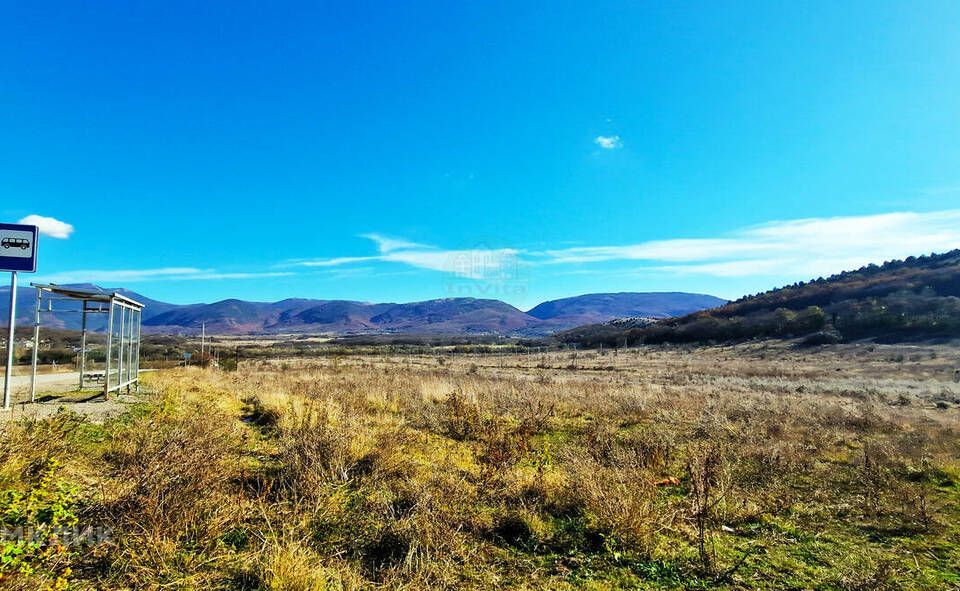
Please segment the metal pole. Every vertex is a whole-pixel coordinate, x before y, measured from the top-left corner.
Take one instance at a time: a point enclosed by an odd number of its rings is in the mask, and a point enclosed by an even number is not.
[[[17,287],[17,271],[11,272],[11,281],[9,311],[9,318],[6,362],[5,377],[3,395],[3,409],[8,411],[11,407],[11,402],[10,391],[12,375],[12,370],[15,344],[15,318]]]
[[[201,365],[203,365],[204,359],[205,337],[205,323],[206,322],[202,323],[201,344],[200,357]]]
[[[81,340],[80,367],[79,390],[83,390],[86,362],[86,356],[87,320],[87,301],[83,299],[82,304],[83,308],[82,315],[82,329]]]
[[[112,351],[113,331],[114,309],[114,302],[112,298],[110,301],[110,307],[108,315],[108,323],[106,355],[106,364],[104,376],[104,397],[108,399],[110,380]]]
[[[141,329],[142,325],[142,309],[137,311],[136,318],[137,323],[136,328],[137,335],[136,339],[135,366],[135,374],[136,382],[135,391],[139,394],[139,374],[140,352],[142,333]]]
[[[118,387],[124,382],[123,368],[124,369],[123,359],[124,355],[124,341],[125,327],[124,320],[126,311],[124,306],[120,306],[120,322],[118,336],[119,336],[118,353],[118,376],[117,383]],[[118,388],[118,394],[120,392]]]
[[[36,395],[36,378],[38,362],[38,352],[40,344],[39,337],[42,289],[37,288],[36,299],[34,323],[32,360],[31,369],[31,386],[30,401],[35,403]]]
[[[127,394],[130,390],[130,383],[133,375],[132,371],[133,367],[132,362],[133,353],[134,321],[135,310],[130,309],[127,314],[127,322],[129,331],[127,345],[127,357],[126,372]]]
[[[118,384],[123,384],[127,382],[129,378],[129,326],[132,312],[123,307],[121,314],[122,345],[120,350],[121,362],[121,375]]]

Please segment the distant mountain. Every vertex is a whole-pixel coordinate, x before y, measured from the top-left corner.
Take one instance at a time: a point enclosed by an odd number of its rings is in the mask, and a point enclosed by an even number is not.
[[[394,304],[373,304],[351,301],[336,300],[319,303],[313,301],[311,305],[284,311],[272,326],[292,331],[313,330],[317,332],[326,332],[339,334],[363,332],[377,329],[371,318],[389,309]]]
[[[469,298],[450,298],[403,304],[383,303],[376,304],[350,301],[297,300],[297,305],[291,307],[288,300],[271,304],[243,302],[233,299],[206,305],[185,306],[145,320],[144,325],[169,330],[176,327],[196,329],[205,322],[208,332],[231,333],[262,332],[274,333],[303,332],[346,334],[379,333],[410,333],[465,334],[490,333],[510,334],[535,327],[540,321],[501,301]]]
[[[464,298],[449,298],[422,302],[396,305],[371,319],[376,325],[389,327],[392,332],[489,333],[509,334],[534,327],[538,320],[499,300]]]
[[[450,298],[408,303],[372,303],[343,300],[289,299],[274,302],[255,302],[233,299],[206,304],[179,305],[153,300],[139,293],[120,288],[104,288],[105,292],[117,292],[144,303],[143,326],[145,331],[159,333],[195,333],[205,324],[208,334],[301,333],[346,335],[369,334],[465,334],[544,335],[590,322],[604,321],[623,316],[667,317],[721,304],[725,301],[705,295],[678,293],[638,293],[592,294],[542,303],[526,313],[497,299]],[[78,308],[78,304],[58,301],[53,314],[44,313],[43,325],[56,328],[79,329],[80,315],[66,310]],[[21,326],[31,324],[35,291],[31,288],[20,288],[17,319]],[[7,297],[0,287],[0,314],[5,314]],[[94,318],[89,326],[101,328],[106,318]],[[70,286],[93,290],[102,289],[93,285],[86,284]]]
[[[528,314],[536,318],[547,321],[558,321],[557,325],[572,326],[603,322],[615,318],[634,317],[665,318],[684,315],[697,311],[722,305],[728,301],[713,296],[678,292],[640,293],[623,292],[625,293],[604,293],[583,295],[544,302],[530,310]]]
[[[943,254],[914,257],[859,269],[784,287],[741,299],[719,307],[657,322],[646,326],[618,326],[608,323],[580,327],[556,335],[561,340],[591,346],[602,344],[682,342],[718,342],[760,338],[780,338],[803,337],[808,344],[814,344],[866,339],[889,342],[923,339],[960,339],[960,249]]]
[[[269,303],[251,302],[235,299],[228,299],[213,304],[184,306],[171,309],[161,314],[144,319],[143,324],[149,326],[189,327],[205,323],[209,325],[211,330],[216,332],[233,333],[256,332],[263,328],[275,315]]]
[[[309,332],[342,334],[368,331],[374,329],[370,317],[386,309],[393,304],[366,304],[361,302],[300,299],[287,299],[272,303],[252,302],[231,299],[213,303],[183,306],[146,320],[143,324],[155,331],[196,331],[205,323],[208,332],[225,334],[275,332]]]

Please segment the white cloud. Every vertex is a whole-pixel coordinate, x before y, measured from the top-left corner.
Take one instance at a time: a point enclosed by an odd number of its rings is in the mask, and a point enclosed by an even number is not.
[[[156,281],[216,280],[225,279],[246,279],[275,277],[293,275],[293,272],[220,272],[215,270],[186,267],[170,267],[166,268],[110,270],[83,270],[69,271],[47,275],[37,281],[58,284],[87,283],[105,284],[109,285],[114,284],[136,283]]]
[[[475,279],[495,278],[529,265],[564,267],[553,274],[613,273],[633,276],[652,273],[667,273],[679,276],[704,276],[728,278],[764,278],[773,281],[815,278],[873,263],[960,248],[960,209],[921,213],[901,212],[873,215],[785,220],[744,227],[717,237],[654,240],[622,245],[581,246],[537,251],[509,248],[443,249],[375,234],[365,236],[376,243],[379,254],[293,261],[289,265],[312,267],[336,267],[363,263],[370,274],[379,273],[372,262],[388,262]]]
[[[194,275],[178,276],[167,278],[173,280],[214,280],[237,279],[257,279],[283,277],[296,275],[292,272],[221,272],[209,271]]]
[[[619,135],[607,136],[600,135],[594,139],[594,143],[600,146],[601,148],[609,150],[621,148],[623,144]]]
[[[364,262],[382,260],[380,256],[359,256],[355,257],[338,257],[323,259],[296,260],[290,261],[286,264],[292,265],[311,267],[332,267],[351,264],[360,262]]]
[[[800,258],[762,259],[737,260],[683,265],[671,265],[648,267],[642,269],[646,271],[660,271],[678,275],[706,275],[725,278],[737,278],[763,276],[774,276],[786,273],[806,279],[858,268],[874,261],[868,258],[835,258],[812,260],[807,260]]]
[[[62,284],[91,282],[98,283],[133,282],[156,280],[180,276],[195,276],[204,272],[200,269],[185,267],[169,267],[167,268],[108,270],[78,270],[62,272],[43,276],[42,281],[51,283]]]
[[[467,249],[465,250],[408,250],[392,252],[382,256],[382,260],[406,264],[414,267],[448,273],[464,278],[475,279],[483,279],[497,276],[500,272],[509,267],[517,264],[519,251],[512,249]]]
[[[947,251],[960,247],[960,209],[923,213],[901,212],[873,215],[776,221],[741,229],[721,238],[681,239],[650,241],[630,245],[578,247],[545,251],[539,255],[543,261],[556,264],[593,263],[608,261],[631,261],[687,264],[647,267],[652,270],[727,277],[788,275],[815,276],[908,256]]]
[[[493,249],[483,248],[446,250],[397,238],[388,238],[375,233],[361,235],[374,242],[380,254],[371,256],[349,256],[318,259],[290,261],[286,264],[309,267],[330,267],[377,261],[397,263],[416,268],[452,274],[461,277],[473,279],[489,278],[497,275],[507,268],[517,265],[522,251],[508,248]]]
[[[412,242],[402,239],[388,237],[375,233],[367,233],[360,236],[373,241],[377,244],[379,252],[385,253],[397,250],[422,249],[430,247],[425,245]]]
[[[19,224],[33,225],[37,226],[41,235],[59,239],[67,239],[74,230],[72,225],[51,217],[47,217],[34,214],[31,214],[19,220]]]
[[[679,262],[701,260],[705,258],[739,255],[745,254],[749,251],[762,251],[764,247],[729,239],[671,239],[645,242],[631,245],[579,247],[544,251],[551,263],[574,263],[599,262],[613,260],[653,260]]]

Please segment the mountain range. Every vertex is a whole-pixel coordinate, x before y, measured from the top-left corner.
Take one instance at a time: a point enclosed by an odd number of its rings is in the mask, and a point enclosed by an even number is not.
[[[210,334],[245,334],[300,333],[345,335],[350,334],[461,334],[546,335],[584,324],[632,316],[667,318],[686,314],[724,304],[726,300],[707,295],[677,292],[657,293],[622,293],[590,294],[544,302],[525,312],[497,299],[449,298],[407,303],[374,303],[344,300],[288,299],[275,302],[257,302],[229,299],[207,304],[180,305],[155,300],[121,287],[103,290],[120,293],[144,303],[143,331],[155,333],[195,333],[203,323]],[[80,325],[80,315],[69,311],[71,303],[57,301],[53,312],[43,314],[43,326],[76,330]],[[32,318],[35,293],[31,287],[18,290],[18,326],[28,325]],[[5,318],[9,288],[0,288],[0,318]],[[91,328],[102,327],[103,318],[92,320]],[[88,289],[101,289],[89,284],[71,286]]]

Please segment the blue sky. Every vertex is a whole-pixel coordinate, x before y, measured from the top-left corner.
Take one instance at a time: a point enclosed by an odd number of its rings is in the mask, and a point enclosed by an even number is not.
[[[39,216],[49,235],[41,240],[38,280],[124,285],[154,298],[183,303],[235,297],[258,300],[303,297],[406,301],[461,295],[502,298],[524,309],[547,299],[589,292],[687,290],[732,297],[874,261],[960,246],[960,4],[953,2],[808,2],[294,3],[0,2],[0,222]]]

